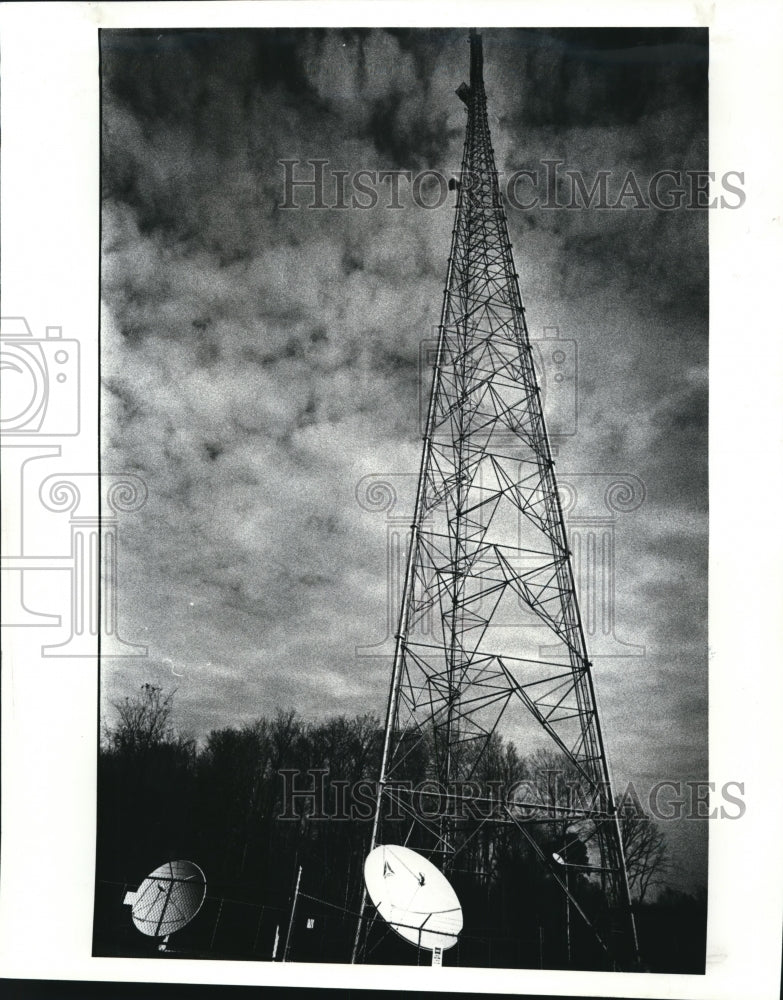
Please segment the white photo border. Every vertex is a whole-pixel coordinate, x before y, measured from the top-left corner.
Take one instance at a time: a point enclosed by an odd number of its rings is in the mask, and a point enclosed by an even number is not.
[[[742,780],[747,810],[741,820],[710,823],[707,971],[704,976],[504,970],[395,968],[391,978],[380,967],[178,960],[92,958],[97,730],[97,659],[89,656],[46,660],[32,629],[5,629],[2,681],[2,766],[3,830],[0,893],[0,972],[6,977],[332,987],[604,996],[771,1000],[779,995],[781,926],[783,922],[783,856],[778,841],[783,811],[777,796],[783,673],[780,668],[781,542],[772,522],[780,503],[783,360],[779,298],[781,247],[783,131],[777,111],[783,104],[783,9],[772,0],[713,2],[520,2],[510,3],[288,2],[253,3],[11,3],[0,6],[0,49],[2,60],[2,315],[24,316],[37,335],[53,324],[80,341],[82,356],[82,426],[78,436],[58,440],[63,469],[90,474],[98,471],[99,103],[98,30],[123,27],[406,26],[689,26],[710,28],[710,170],[743,172],[747,199],[741,210],[710,213],[710,781]],[[22,514],[19,484],[5,481],[4,527]]]

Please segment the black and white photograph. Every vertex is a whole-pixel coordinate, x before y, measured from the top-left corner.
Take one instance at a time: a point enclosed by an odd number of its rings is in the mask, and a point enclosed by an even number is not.
[[[101,32],[102,470],[122,470],[146,501],[119,524],[117,554],[118,657],[102,662],[95,931],[96,954],[180,954],[268,961],[361,962],[704,973],[707,897],[707,719],[708,39],[706,29],[344,29],[110,31]],[[727,174],[718,197],[729,210],[743,204],[741,179]],[[740,789],[726,787],[722,809],[741,814]]]
[[[59,828],[40,782],[24,780],[18,761],[64,790],[57,734],[72,728],[75,824],[61,825],[51,892],[67,913],[67,877],[80,886],[72,957],[108,979],[296,984],[487,990],[685,996],[731,997],[740,975],[728,922],[748,913],[746,933],[773,950],[781,915],[757,897],[779,806],[758,800],[762,746],[775,756],[762,719],[779,693],[769,636],[775,543],[765,550],[781,471],[763,437],[780,425],[778,400],[737,382],[772,385],[780,352],[759,366],[759,345],[724,304],[739,295],[741,269],[757,267],[739,245],[766,232],[754,176],[717,109],[733,97],[724,80],[727,36],[701,14],[654,23],[635,17],[529,19],[508,7],[415,15],[402,3],[371,19],[332,5],[273,4],[277,15],[222,19],[216,4],[188,5],[180,24],[164,4],[61,5],[56,17],[75,7],[91,61],[79,78],[87,186],[74,185],[73,217],[85,218],[84,250],[58,236],[76,306],[43,313],[5,295],[2,308],[3,462],[7,483],[3,563],[5,663],[29,662],[30,683],[4,676],[3,721],[15,748],[3,794]],[[19,868],[4,863],[0,939],[11,900],[26,896]],[[5,857],[39,857],[47,839],[13,832]],[[17,719],[36,717],[34,688],[45,701],[37,724],[46,746],[16,735]],[[4,253],[4,288],[23,288]],[[4,124],[21,134],[4,88]],[[92,450],[95,464],[79,464],[76,446]],[[22,183],[9,158],[5,185]]]

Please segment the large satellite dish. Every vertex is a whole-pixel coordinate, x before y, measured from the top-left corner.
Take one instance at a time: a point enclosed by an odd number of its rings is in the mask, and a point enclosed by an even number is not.
[[[365,884],[372,902],[379,914],[399,936],[418,947],[438,953],[455,945],[463,925],[462,909],[456,894],[447,879],[433,864],[411,849],[395,845],[382,845],[374,849],[366,859],[364,869]]]
[[[166,937],[187,925],[199,912],[206,894],[205,876],[199,866],[189,861],[170,861],[156,869],[143,881],[136,892],[127,892],[123,902],[132,907],[132,921],[140,932],[153,937]]]

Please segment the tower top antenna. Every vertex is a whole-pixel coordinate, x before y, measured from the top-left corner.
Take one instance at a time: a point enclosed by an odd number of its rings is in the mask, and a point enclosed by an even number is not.
[[[456,93],[465,105],[469,107],[472,95],[483,91],[483,51],[481,34],[473,27],[469,32],[470,56],[470,86],[463,81],[457,89]]]
[[[478,85],[483,84],[483,56],[482,37],[474,27],[470,32],[469,39],[471,51],[470,74],[470,86],[475,89]]]

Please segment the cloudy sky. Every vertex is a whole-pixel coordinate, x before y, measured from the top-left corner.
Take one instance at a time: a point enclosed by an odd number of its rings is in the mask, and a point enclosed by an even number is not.
[[[386,519],[356,500],[356,485],[367,475],[415,473],[419,458],[420,345],[438,322],[453,214],[453,194],[440,209],[424,210],[401,182],[400,209],[389,208],[389,184],[378,182],[375,208],[309,209],[310,193],[296,194],[303,208],[286,210],[282,160],[326,159],[326,171],[438,171],[449,176],[460,168],[466,110],[453,91],[469,73],[465,30],[102,32],[103,259],[102,282],[103,469],[140,475],[150,490],[146,507],[121,519],[120,608],[123,638],[149,645],[149,657],[108,663],[103,674],[104,703],[134,692],[145,680],[176,689],[177,725],[194,738],[291,705],[307,717],[384,710],[389,666],[358,656],[355,649],[383,639],[387,618]],[[639,208],[630,197],[617,209],[506,208],[532,338],[553,327],[576,345],[577,433],[556,440],[561,475],[635,474],[647,494],[639,509],[616,517],[617,637],[644,647],[644,656],[594,657],[605,735],[617,785],[632,781],[644,792],[657,780],[707,777],[707,211]],[[499,171],[544,171],[543,161],[556,159],[591,182],[606,169],[611,202],[632,170],[644,195],[654,173],[707,168],[707,32],[687,30],[491,30],[483,33],[490,124]],[[684,885],[694,887],[705,879],[705,824],[666,824]],[[412,477],[399,478],[402,511]],[[432,178],[420,190],[435,200]],[[332,180],[324,200],[336,202]]]

